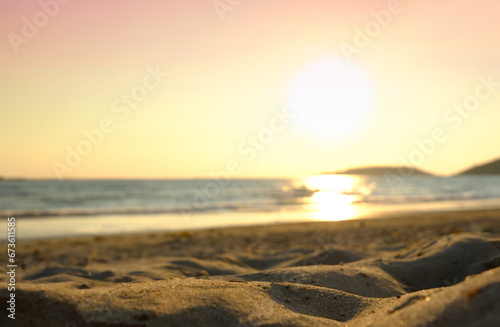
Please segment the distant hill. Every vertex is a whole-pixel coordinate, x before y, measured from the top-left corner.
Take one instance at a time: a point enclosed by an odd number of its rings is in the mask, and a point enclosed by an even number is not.
[[[368,167],[349,169],[344,171],[336,172],[332,174],[340,174],[363,175],[376,175],[395,174],[399,174],[403,172],[405,176],[410,175],[421,175],[419,176],[425,175],[430,176],[431,174],[425,172],[411,167],[401,167],[385,166],[380,167]]]
[[[458,174],[459,175],[479,175],[496,174],[500,174],[500,159],[498,159],[498,160],[481,165],[476,166],[472,168]]]

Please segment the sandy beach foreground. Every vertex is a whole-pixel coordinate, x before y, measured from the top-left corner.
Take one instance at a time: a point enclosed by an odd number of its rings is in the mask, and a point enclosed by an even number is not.
[[[15,322],[7,317],[9,312],[4,309],[0,319],[1,326],[291,326],[498,326],[500,318],[500,210],[468,212],[416,214],[393,218],[275,225],[219,229],[173,233],[78,238],[22,242],[17,243],[16,300]],[[0,298],[4,308],[11,292],[7,291],[8,275],[2,266]]]

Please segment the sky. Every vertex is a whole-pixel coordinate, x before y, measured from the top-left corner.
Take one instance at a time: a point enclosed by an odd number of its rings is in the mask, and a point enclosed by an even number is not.
[[[64,0],[18,1],[0,0],[0,88],[0,175],[6,177],[48,178],[203,178],[228,175],[236,178],[259,177],[294,177],[372,165],[410,165],[441,175],[454,174],[471,166],[500,157],[498,142],[500,138],[500,2],[493,0],[464,1],[446,0],[378,1],[350,0],[266,1],[192,0],[188,1]]]

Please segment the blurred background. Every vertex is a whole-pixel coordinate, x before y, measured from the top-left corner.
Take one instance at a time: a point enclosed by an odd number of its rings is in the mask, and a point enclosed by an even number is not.
[[[476,165],[491,162],[500,156],[497,143],[500,138],[500,39],[496,36],[500,26],[500,3],[493,0],[469,1],[292,1],[160,1],[65,1],[61,0],[17,1],[0,0],[0,66],[0,170],[1,214],[31,217],[25,228],[36,231],[34,219],[58,219],[56,225],[65,220],[74,228],[75,217],[108,219],[105,224],[93,221],[85,232],[121,231],[125,217],[161,214],[170,218],[148,223],[148,228],[172,227],[172,216],[183,226],[211,226],[221,219],[220,213],[250,213],[247,218],[230,218],[240,222],[303,219],[345,219],[359,216],[359,212],[377,212],[405,210],[499,207],[498,177],[452,177]],[[349,174],[351,167],[393,167],[374,174]],[[212,213],[198,225],[186,214]],[[324,174],[319,184],[317,174],[348,171],[349,179]],[[255,213],[283,213],[259,220]],[[419,168],[417,175],[394,167]],[[500,172],[497,165],[486,172],[492,174]],[[60,233],[77,233],[68,227]]]

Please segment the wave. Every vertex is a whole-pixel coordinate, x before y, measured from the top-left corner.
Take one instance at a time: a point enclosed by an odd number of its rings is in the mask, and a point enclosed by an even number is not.
[[[50,217],[73,216],[109,215],[147,214],[193,214],[214,211],[226,211],[243,210],[243,206],[233,205],[218,205],[198,207],[190,206],[184,206],[180,205],[179,207],[161,208],[72,208],[40,209],[16,210],[0,210],[0,216],[16,217],[22,217],[26,218],[33,217]]]
[[[493,200],[498,200],[500,204],[500,197],[493,195],[458,194],[448,194],[440,195],[431,194],[427,195],[407,196],[360,196],[351,203],[356,204],[393,204],[416,203],[445,202],[465,202],[470,201]]]

